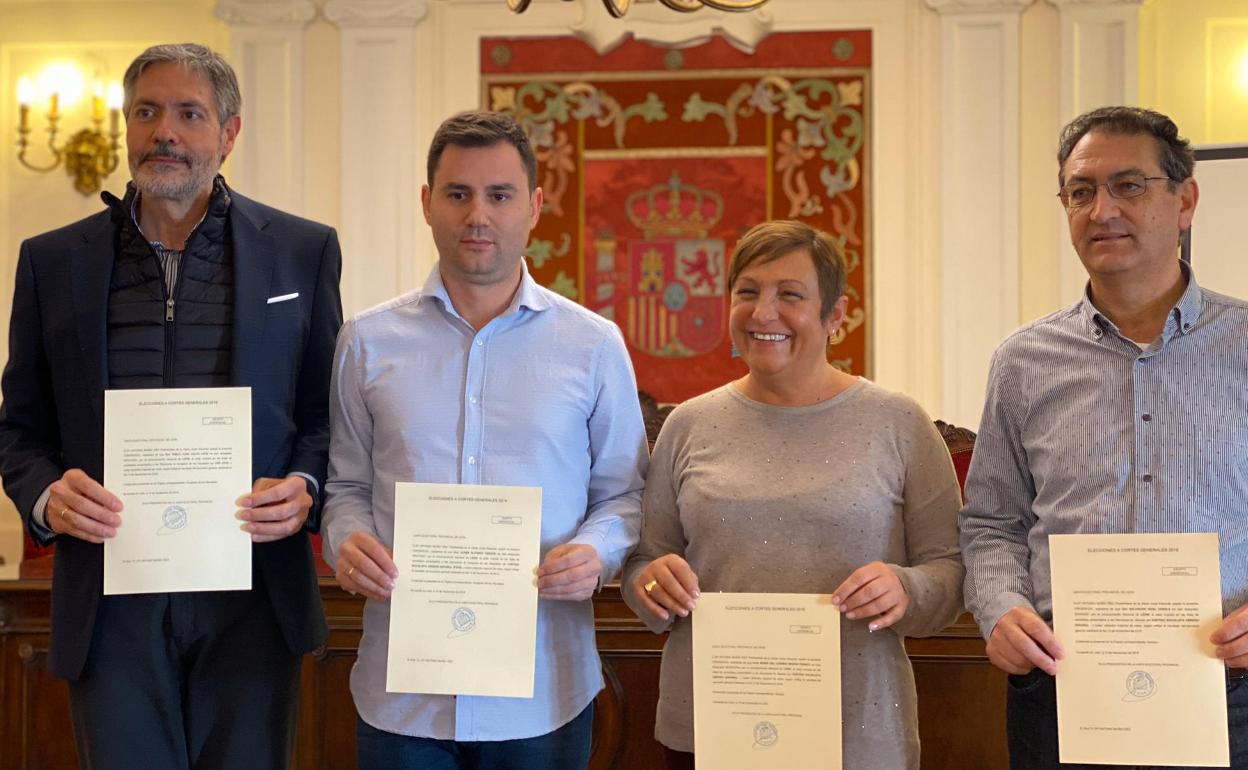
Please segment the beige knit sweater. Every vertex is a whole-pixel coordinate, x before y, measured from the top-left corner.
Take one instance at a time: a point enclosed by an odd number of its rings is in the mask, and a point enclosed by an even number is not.
[[[902,638],[936,633],[960,612],[963,572],[955,524],[960,496],[950,457],[930,419],[914,401],[862,380],[828,401],[805,407],[778,407],[751,401],[730,384],[684,403],[669,415],[655,447],[643,500],[644,522],[639,550],[628,562],[622,579],[626,600],[654,632],[672,628],[663,653],[655,738],[675,750],[693,751],[691,619],[676,618],[670,625],[638,609],[629,589],[634,576],[655,558],[668,553],[682,554],[699,577],[701,591],[830,593],[856,568],[875,559],[891,565],[911,598],[906,616],[890,629],[869,634],[866,620],[842,621],[843,766],[855,770],[918,770],[919,758],[915,686]]]

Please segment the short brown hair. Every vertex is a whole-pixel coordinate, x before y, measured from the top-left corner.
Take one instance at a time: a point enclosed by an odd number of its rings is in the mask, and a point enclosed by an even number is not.
[[[490,147],[502,143],[510,144],[518,151],[529,182],[529,191],[533,192],[537,185],[536,157],[530,140],[518,123],[507,113],[483,111],[467,111],[456,114],[444,121],[437,130],[431,143],[427,159],[427,183],[432,188],[435,175],[441,156],[448,145],[471,148]]]
[[[845,293],[847,264],[842,245],[827,233],[802,222],[791,220],[776,220],[756,225],[743,235],[734,249],[728,279],[729,288],[733,287],[744,270],[755,262],[768,263],[795,251],[802,251],[809,254],[816,270],[820,298],[821,318],[826,319],[830,316],[838,299]]]

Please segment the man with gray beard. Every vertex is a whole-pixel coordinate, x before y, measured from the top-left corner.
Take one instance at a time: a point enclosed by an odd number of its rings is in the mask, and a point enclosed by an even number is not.
[[[333,229],[255,203],[231,190],[217,173],[239,134],[241,101],[235,74],[222,57],[201,45],[185,44],[150,47],[131,64],[124,77],[128,157],[132,180],[123,199],[104,193],[105,212],[23,242],[18,263],[0,417],[0,475],[31,536],[41,544],[55,543],[50,670],[68,680],[74,736],[84,768],[287,768],[291,761],[301,655],[321,644],[326,634],[307,533],[317,530],[328,443],[327,398],[335,337],[341,323],[339,246]],[[209,387],[246,386],[252,390],[252,489],[239,489],[238,509],[215,512],[236,519],[252,540],[252,590],[102,596],[103,542],[128,524],[122,501],[100,483],[103,477],[103,402],[105,389]]]

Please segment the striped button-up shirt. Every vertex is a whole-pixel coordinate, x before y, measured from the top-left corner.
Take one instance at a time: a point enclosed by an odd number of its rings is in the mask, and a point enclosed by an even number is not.
[[[983,416],[965,488],[966,504],[960,515],[962,548],[967,570],[965,599],[986,638],[1005,612],[1019,605],[1033,607],[1045,620],[1052,618],[1048,535],[1074,533],[1218,532],[1220,538],[1223,609],[1228,613],[1248,600],[1248,303],[1201,289],[1187,268],[1188,287],[1169,315],[1160,338],[1143,348],[1125,337],[1087,298],[1026,326],[1007,338],[994,354]]]
[[[184,250],[173,250],[168,248],[160,241],[149,240],[149,244],[158,258],[162,271],[167,297],[173,297],[182,257]],[[130,214],[135,227],[143,234],[138,218],[138,204],[140,196],[136,195],[132,198]],[[196,229],[201,224],[206,216],[207,209],[196,225]],[[214,195],[217,189],[214,185]]]

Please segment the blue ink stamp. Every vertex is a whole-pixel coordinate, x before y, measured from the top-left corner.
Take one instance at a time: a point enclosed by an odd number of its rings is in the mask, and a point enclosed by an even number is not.
[[[778,729],[774,724],[768,721],[760,721],[755,726],[753,731],[754,743],[754,748],[769,748],[778,742]]]
[[[452,638],[462,636],[468,634],[475,628],[476,622],[476,617],[475,613],[472,609],[465,607],[459,607],[452,613],[451,618],[452,631],[448,634],[448,638]]]
[[[188,519],[187,509],[179,505],[170,505],[162,512],[162,525],[157,532],[158,535],[165,535],[182,529],[187,525]]]
[[[1154,679],[1148,672],[1137,670],[1130,673],[1126,679],[1126,694],[1121,699],[1125,702],[1140,701],[1150,698],[1156,691],[1157,685]]]

